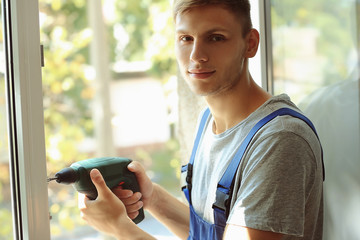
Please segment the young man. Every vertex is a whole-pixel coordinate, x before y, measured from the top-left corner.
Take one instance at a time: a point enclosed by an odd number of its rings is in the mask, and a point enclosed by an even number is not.
[[[193,92],[204,97],[209,108],[199,122],[199,132],[188,172],[189,180],[185,192],[190,203],[190,207],[176,199],[159,186],[150,181],[141,165],[134,161],[128,168],[136,174],[142,193],[116,189],[112,192],[106,186],[97,170],[91,172],[92,179],[99,192],[98,198],[92,202],[86,198],[82,210],[83,217],[91,225],[100,230],[115,236],[119,239],[153,239],[149,235],[138,228],[130,219],[136,217],[139,209],[143,207],[159,220],[181,239],[270,239],[322,239],[322,191],[323,171],[321,146],[315,133],[304,120],[286,114],[272,118],[263,126],[258,128],[239,157],[237,152],[259,121],[281,108],[289,108],[296,112],[300,112],[286,95],[272,97],[255,83],[248,70],[248,60],[256,54],[259,42],[259,33],[251,26],[250,7],[248,0],[175,0],[174,15],[176,35],[176,54],[181,73]],[[224,196],[220,179],[229,168],[235,175],[230,178],[231,186]],[[230,162],[234,159],[242,160],[234,166]]]

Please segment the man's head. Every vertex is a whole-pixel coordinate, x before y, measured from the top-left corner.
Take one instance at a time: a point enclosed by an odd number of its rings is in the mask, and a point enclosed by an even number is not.
[[[196,7],[200,7],[212,5],[221,5],[229,10],[234,13],[234,14],[239,20],[242,24],[243,36],[245,36],[252,28],[252,23],[250,13],[250,9],[251,9],[250,5],[249,0],[174,0],[173,11],[173,16],[176,20],[176,16],[190,10],[192,8]]]
[[[191,7],[184,8],[175,15],[175,51],[180,71],[186,81],[195,94],[206,96],[214,96],[225,95],[229,92],[233,92],[235,88],[245,91],[251,80],[248,71],[248,58],[254,57],[257,51],[259,40],[259,33],[254,29],[244,30],[243,23],[239,17],[229,6],[222,4],[210,4],[198,6],[198,2],[203,0],[197,0],[196,5]]]

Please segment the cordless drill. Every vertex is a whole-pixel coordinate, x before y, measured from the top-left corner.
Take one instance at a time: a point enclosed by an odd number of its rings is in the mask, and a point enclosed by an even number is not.
[[[128,170],[127,166],[132,160],[126,158],[116,157],[103,157],[101,158],[94,158],[81,161],[74,163],[69,167],[63,169],[55,174],[55,178],[49,178],[48,181],[55,180],[59,183],[64,184],[72,184],[77,191],[86,195],[90,199],[95,200],[98,194],[96,188],[92,182],[90,176],[90,171],[95,168],[100,171],[108,187],[111,189],[120,185],[124,189],[131,189],[134,193],[140,191],[140,189],[135,174]],[[132,221],[135,223],[140,223],[144,218],[144,212],[142,207],[139,211],[139,215]]]

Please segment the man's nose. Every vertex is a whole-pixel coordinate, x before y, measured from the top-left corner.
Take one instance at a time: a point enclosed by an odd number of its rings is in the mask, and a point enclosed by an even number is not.
[[[190,60],[194,62],[205,62],[209,60],[209,59],[206,49],[205,51],[205,46],[199,42],[198,41],[194,41],[194,43],[192,47],[192,50],[190,56]]]

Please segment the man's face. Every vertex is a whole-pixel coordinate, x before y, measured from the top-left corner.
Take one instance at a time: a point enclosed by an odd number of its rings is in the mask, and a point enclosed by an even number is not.
[[[242,27],[240,22],[233,13],[220,6],[207,6],[205,7],[197,7],[176,16],[175,23],[176,38],[175,40],[176,56],[182,74],[192,91],[198,95],[209,96],[226,93],[239,83],[247,70],[245,63],[246,51],[247,47],[246,40],[242,34]]]

